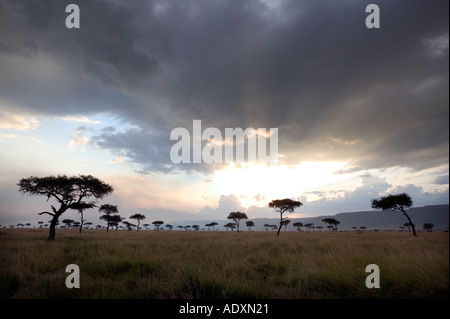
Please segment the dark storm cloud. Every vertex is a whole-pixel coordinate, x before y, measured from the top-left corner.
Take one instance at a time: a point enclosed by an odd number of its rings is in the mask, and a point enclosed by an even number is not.
[[[171,171],[169,134],[173,128],[181,126],[191,129],[193,119],[201,119],[203,127],[267,127],[279,127],[280,153],[285,154],[284,161],[290,164],[308,160],[341,160],[351,162],[353,170],[405,166],[418,170],[445,164],[448,160],[448,1],[377,1],[381,11],[381,29],[370,30],[365,27],[365,7],[371,1],[260,1],[256,0],[228,1],[189,0],[183,1],[76,1],[81,10],[81,29],[69,30],[64,27],[66,1],[12,1],[0,0],[0,92],[3,100],[12,101],[39,114],[82,114],[109,112],[139,127],[141,131],[103,134],[94,139],[97,146],[119,152],[147,170]]]

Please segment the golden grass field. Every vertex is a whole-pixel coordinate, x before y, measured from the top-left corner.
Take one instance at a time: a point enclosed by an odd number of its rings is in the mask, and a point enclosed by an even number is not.
[[[274,298],[358,298],[449,298],[449,233],[420,233],[417,238],[406,232],[282,232],[278,238],[274,232],[152,231],[125,231],[83,230],[82,235],[76,230],[57,230],[55,242],[47,242],[47,229],[0,229],[0,298],[9,298],[195,298],[209,299]],[[66,274],[65,269],[68,264],[77,264],[80,270],[80,289],[68,289],[65,285]],[[380,288],[368,289],[364,283],[368,275],[365,271],[367,264],[377,264],[380,269]]]

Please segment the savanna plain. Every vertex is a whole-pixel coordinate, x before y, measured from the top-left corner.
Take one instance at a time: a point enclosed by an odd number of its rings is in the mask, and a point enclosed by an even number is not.
[[[0,229],[0,297],[17,299],[40,298],[141,298],[164,299],[181,298],[198,299],[306,298],[310,299],[333,298],[449,298],[449,234],[440,232],[421,233],[416,237],[407,232],[282,232],[278,238],[274,232],[266,231],[227,232],[223,231],[126,231],[83,230],[81,234],[76,230],[57,230],[56,241],[47,242],[47,229]],[[80,288],[68,289],[65,284],[67,276],[66,266],[70,264],[78,264],[80,272]],[[367,288],[365,282],[370,273],[364,272],[369,264],[378,264],[380,272],[380,288]]]

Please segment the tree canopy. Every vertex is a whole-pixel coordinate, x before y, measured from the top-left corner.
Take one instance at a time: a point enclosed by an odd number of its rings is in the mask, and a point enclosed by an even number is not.
[[[132,215],[128,218],[135,219],[136,219],[138,223],[137,227],[137,231],[139,231],[140,225],[140,221],[146,218],[145,215],[144,215],[137,213]]]
[[[413,204],[411,197],[405,193],[395,195],[390,195],[376,199],[372,199],[372,208],[377,209],[388,210],[399,211],[403,211],[410,208]]]
[[[408,221],[412,229],[414,236],[417,236],[415,229],[415,225],[414,225],[406,211],[408,209],[413,205],[413,201],[409,195],[405,193],[400,194],[392,195],[385,196],[378,199],[372,199],[372,208],[377,209],[385,210],[400,211],[404,214]]]
[[[339,223],[341,222],[333,218],[325,218],[321,220],[323,221],[322,222],[329,224],[328,228],[329,227],[331,227],[330,229],[334,231],[337,231],[337,225],[341,224]]]
[[[18,184],[20,192],[24,194],[44,196],[47,197],[47,201],[53,198],[59,205],[58,209],[51,204],[52,212],[42,212],[38,214],[47,214],[53,217],[50,226],[48,240],[55,240],[55,227],[59,217],[65,212],[70,209],[79,210],[89,209],[95,207],[96,200],[101,199],[114,191],[113,187],[90,175],[82,175],[74,176],[58,175],[56,176],[39,177],[33,176],[21,179]]]
[[[283,218],[283,214],[286,212],[293,213],[295,209],[302,206],[303,205],[300,201],[296,201],[289,199],[278,199],[270,202],[269,205],[270,208],[274,208],[276,212],[280,213],[280,224],[278,229],[277,236],[279,236],[280,231],[283,225],[283,220],[288,217]]]
[[[112,226],[117,226],[120,221],[121,223],[122,219],[119,215],[115,215],[118,213],[118,209],[116,205],[108,204],[104,204],[100,206],[99,211],[100,212],[105,214],[98,219],[105,220],[107,223],[107,232],[109,232],[109,227]]]
[[[160,226],[165,223],[163,222],[165,221],[156,221],[152,222],[153,226],[154,224],[156,228],[156,230],[159,230]]]
[[[232,212],[228,215],[227,219],[230,219],[234,221],[236,225],[237,229],[238,233],[239,232],[239,228],[240,220],[243,219],[248,219],[247,215],[245,213],[239,212]]]

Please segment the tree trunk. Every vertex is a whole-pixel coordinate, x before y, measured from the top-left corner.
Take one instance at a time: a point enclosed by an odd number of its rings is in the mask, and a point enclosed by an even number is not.
[[[281,215],[280,222],[280,226],[278,227],[277,236],[278,237],[280,233],[281,229],[283,225],[283,221],[282,214]]]
[[[48,241],[53,241],[55,238],[55,230],[56,224],[58,220],[58,216],[55,215],[52,220],[50,224],[49,231]]]
[[[281,229],[283,225],[283,212],[281,212],[280,215],[280,225],[277,232],[277,237],[279,236]]]
[[[410,218],[404,209],[403,211],[402,209],[403,214],[405,215],[408,220],[409,224],[410,223],[413,233],[413,235],[417,237],[416,231],[415,230],[415,226],[412,222]]]
[[[80,235],[82,233],[82,229],[84,221],[84,219],[83,212],[81,211],[79,211],[81,215],[81,221],[79,231]]]

